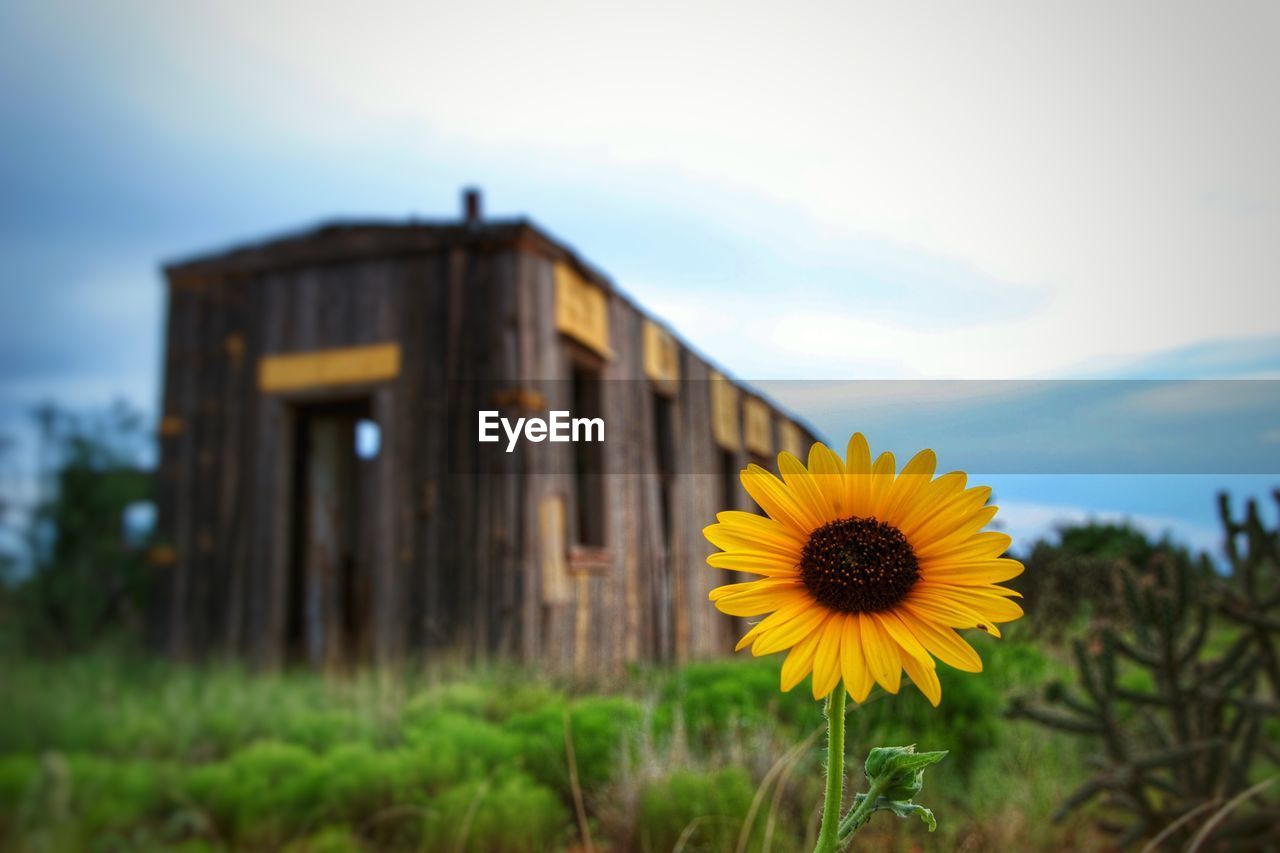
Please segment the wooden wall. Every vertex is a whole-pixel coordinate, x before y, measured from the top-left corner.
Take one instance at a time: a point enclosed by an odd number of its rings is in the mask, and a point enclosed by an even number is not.
[[[293,243],[171,267],[158,502],[162,537],[150,626],[155,643],[180,658],[233,654],[271,667],[289,662],[290,598],[296,595],[295,472],[299,414],[318,401],[362,399],[381,428],[381,451],[363,468],[359,565],[369,585],[368,651],[376,663],[441,653],[515,658],[563,670],[613,674],[627,661],[683,659],[729,653],[738,626],[709,605],[706,592],[729,578],[704,564],[710,549],[700,532],[723,507],[720,453],[711,425],[711,365],[679,343],[680,382],[669,388],[676,438],[669,542],[661,542],[661,489],[653,426],[654,388],[644,368],[645,314],[567,251],[525,227],[503,240],[433,237],[422,245],[407,243],[409,228],[378,234],[312,236],[310,248]],[[571,365],[584,351],[557,320],[557,264],[604,294],[610,353],[599,361],[607,437],[603,462],[605,536],[601,550],[574,548],[576,511],[570,445],[541,445],[537,452],[493,453],[475,443],[475,412],[498,404],[508,412],[569,407]],[[262,358],[389,343],[400,346],[400,370],[393,379],[265,392],[258,386]],[[337,611],[308,599],[305,619],[333,620]],[[357,254],[329,251],[344,239],[361,247]],[[747,463],[746,449],[732,450],[739,468]],[[780,416],[773,419],[775,453],[780,439]],[[740,487],[733,498],[748,509]]]

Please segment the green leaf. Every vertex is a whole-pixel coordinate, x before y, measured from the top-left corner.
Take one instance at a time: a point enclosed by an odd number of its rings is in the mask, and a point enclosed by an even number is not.
[[[876,804],[876,810],[886,810],[891,811],[898,816],[904,818],[916,813],[927,826],[929,832],[934,832],[936,828],[936,820],[931,810],[927,808],[909,801],[889,801],[882,798]]]
[[[923,787],[924,770],[940,761],[948,754],[945,750],[917,753],[914,745],[894,747],[876,747],[870,751],[864,765],[869,784],[869,794],[875,798],[873,805],[866,802],[868,795],[860,794],[855,797],[855,807],[842,824],[842,838],[850,835],[866,822],[875,811],[883,810],[890,811],[900,817],[916,814],[928,825],[930,833],[936,829],[936,820],[930,810],[913,802]]]
[[[913,771],[921,771],[925,768],[939,762],[947,755],[949,751],[934,751],[930,752],[909,754],[900,758],[895,761],[896,766],[902,770]]]
[[[876,747],[871,750],[863,768],[872,786],[883,792],[888,799],[895,801],[911,800],[923,787],[923,769],[940,761],[947,755],[946,751],[916,753],[914,745],[897,747]]]
[[[864,765],[864,770],[868,779],[874,779],[882,775],[891,768],[893,762],[914,753],[914,745],[898,747],[876,747],[871,749]]]
[[[914,772],[939,762],[947,755],[947,751],[937,751],[917,753],[913,744],[899,747],[876,747],[870,751],[864,766],[865,773],[870,780],[889,773],[898,774]]]

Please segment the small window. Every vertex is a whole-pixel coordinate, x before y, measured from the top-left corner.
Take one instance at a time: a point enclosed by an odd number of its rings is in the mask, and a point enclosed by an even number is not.
[[[675,470],[675,448],[673,403],[667,396],[655,392],[652,397],[653,407],[653,417],[655,464],[656,471],[659,477],[659,509],[662,528],[661,541],[664,548],[668,547],[670,533],[673,525],[672,512],[673,498],[672,493]]]
[[[355,429],[355,455],[362,460],[370,460],[376,458],[380,452],[381,440],[381,432],[379,424],[371,419],[363,418],[356,421]]]
[[[603,443],[581,441],[572,443],[577,537],[577,544],[592,547],[603,547],[605,543],[605,494],[603,470]],[[602,384],[598,368],[576,361],[572,367],[572,417],[602,418]]]
[[[140,549],[148,543],[154,531],[156,523],[157,511],[155,504],[148,500],[137,500],[126,505],[121,514],[121,532],[122,540],[126,547],[134,549]]]
[[[740,484],[739,477],[740,472],[735,453],[727,450],[720,450],[721,470],[721,505],[725,510],[738,509]]]

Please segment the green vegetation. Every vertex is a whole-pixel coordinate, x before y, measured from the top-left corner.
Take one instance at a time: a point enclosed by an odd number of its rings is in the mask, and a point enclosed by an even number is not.
[[[42,498],[21,538],[30,545],[31,571],[20,578],[0,554],[0,850],[285,850],[301,853],[371,850],[526,851],[581,849],[652,851],[805,851],[813,848],[821,791],[820,709],[803,684],[789,695],[778,692],[778,661],[739,658],[633,671],[615,685],[558,682],[524,669],[366,671],[330,677],[307,673],[254,674],[230,664],[184,667],[137,655],[143,602],[141,545],[121,537],[120,514],[145,491],[136,466],[136,422],[121,408],[97,423],[45,411],[41,421],[56,489]],[[846,740],[853,798],[868,746],[916,744],[921,751],[948,750],[947,759],[929,770],[927,805],[938,819],[938,832],[926,835],[913,820],[874,816],[856,839],[866,849],[1095,849],[1114,845],[1117,832],[1180,846],[1216,826],[1214,839],[1249,844],[1276,833],[1277,794],[1265,788],[1280,766],[1276,713],[1280,538],[1251,504],[1240,522],[1222,500],[1230,572],[1224,577],[1206,559],[1119,525],[1083,525],[1030,548],[1018,586],[1028,613],[1000,642],[968,631],[986,665],[981,676],[939,667],[944,702],[935,710],[910,685],[894,698],[878,692],[848,714]]]
[[[802,850],[814,830],[818,750],[806,750],[756,797],[773,765],[820,723],[818,705],[802,691],[777,692],[777,660],[733,660],[635,672],[616,690],[555,684],[498,668],[444,680],[406,673],[330,677],[307,674],[252,675],[235,667],[186,668],[106,653],[53,662],[6,661],[6,701],[0,709],[0,846],[22,849],[92,848],[349,850],[383,848],[494,851],[553,851],[581,843],[566,741],[571,738],[587,825],[597,845],[652,851],[733,849],[742,835],[749,849]],[[1047,825],[1047,814],[1083,772],[1067,739],[1027,724],[1001,722],[1004,691],[1057,667],[1017,639],[982,644],[989,671],[983,678],[948,672],[942,708],[934,712],[912,688],[850,711],[850,745],[896,741],[947,746],[960,761],[937,766],[929,786],[941,829],[925,843],[944,850],[967,838],[1033,847],[1062,832]],[[874,820],[866,836],[887,843],[900,837],[898,826]],[[920,844],[921,834],[906,833],[901,844]],[[1024,772],[1030,761],[1050,771]]]

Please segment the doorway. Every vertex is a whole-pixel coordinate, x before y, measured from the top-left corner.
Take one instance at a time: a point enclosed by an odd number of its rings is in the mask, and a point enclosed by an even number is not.
[[[675,603],[675,555],[678,551],[674,546],[675,527],[674,510],[675,505],[676,445],[674,402],[664,394],[654,391],[652,397],[654,468],[657,478],[658,541],[657,562],[653,587],[655,591],[652,615],[656,648],[652,650],[655,660],[666,663],[674,660],[676,640],[674,619]]]
[[[287,644],[290,659],[317,668],[339,668],[370,660],[372,649],[372,576],[370,558],[374,460],[380,451],[380,434],[370,415],[370,400],[362,399],[301,405],[295,408],[294,463],[292,477],[292,541],[288,595]]]

